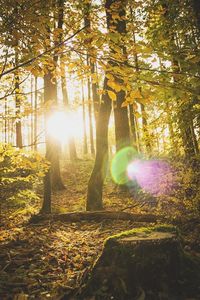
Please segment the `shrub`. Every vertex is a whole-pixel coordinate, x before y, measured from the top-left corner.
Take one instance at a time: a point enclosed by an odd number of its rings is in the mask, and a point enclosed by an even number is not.
[[[32,190],[34,185],[39,182],[44,175],[48,168],[48,164],[45,159],[41,157],[38,153],[28,152],[15,148],[8,144],[0,144],[0,191],[1,189],[0,198],[0,204],[4,203],[9,200],[16,201],[16,203],[27,201],[27,199],[34,199],[38,196]]]

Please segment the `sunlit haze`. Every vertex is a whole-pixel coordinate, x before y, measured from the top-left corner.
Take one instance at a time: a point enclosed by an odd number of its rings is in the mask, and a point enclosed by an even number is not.
[[[49,135],[56,139],[63,144],[66,144],[72,136],[73,137],[78,138],[82,137],[82,122],[81,113],[80,111],[72,112],[57,111],[51,115],[47,121],[47,130]]]

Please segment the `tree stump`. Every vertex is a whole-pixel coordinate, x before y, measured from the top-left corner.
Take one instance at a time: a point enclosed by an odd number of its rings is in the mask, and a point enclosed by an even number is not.
[[[76,299],[110,299],[121,300],[164,299],[180,299],[175,297],[180,265],[180,244],[175,229],[171,227],[161,226],[162,227],[142,228],[135,229],[109,238],[106,242],[102,253],[96,262],[93,268],[87,283],[79,294]]]

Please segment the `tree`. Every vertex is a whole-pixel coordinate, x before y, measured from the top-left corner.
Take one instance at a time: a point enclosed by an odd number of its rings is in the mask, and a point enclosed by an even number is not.
[[[108,17],[108,31],[111,37],[109,45],[111,54],[111,58],[114,58],[110,62],[111,69],[119,68],[120,75],[113,71],[113,76],[110,80],[110,86],[114,88],[115,96],[111,94],[111,98],[113,98],[114,102],[114,113],[115,127],[116,147],[117,151],[125,146],[130,145],[130,133],[127,106],[123,106],[124,101],[125,103],[126,91],[122,87],[124,83],[123,73],[123,69],[126,68],[127,55],[126,46],[125,47],[126,41],[126,1],[123,2],[119,1],[108,1],[106,5]],[[112,35],[115,34],[115,40],[112,40]],[[119,57],[118,61],[117,62],[116,57]]]
[[[91,51],[89,47],[91,47],[91,38],[87,38],[85,42],[87,46],[86,47],[87,54],[86,55],[86,64],[89,71],[89,73],[87,77],[87,86],[88,106],[89,123],[90,137],[90,144],[91,154],[95,155],[94,154],[95,152],[94,145],[93,130],[92,113],[92,97],[90,97],[95,95],[91,95],[91,76],[90,71],[91,73],[91,68],[92,66],[94,72],[94,64],[91,65],[92,59],[91,61],[90,53]],[[91,33],[90,11],[91,4],[89,3],[87,3],[85,7],[85,15],[84,22],[86,27],[86,31],[87,35],[90,35]],[[96,106],[96,99],[93,98],[94,106],[95,108]],[[94,90],[94,84],[93,86],[93,92]]]
[[[130,143],[129,128],[127,110],[121,107],[126,93],[121,89],[120,85],[122,81],[114,72],[114,67],[118,66],[111,60],[109,60],[107,66],[108,69],[105,74],[102,99],[100,105],[99,113],[98,117],[96,135],[96,154],[94,167],[88,184],[88,188],[86,210],[99,210],[103,208],[102,195],[103,186],[107,171],[108,165],[108,127],[112,106],[112,100],[117,102],[115,110],[115,117],[116,135],[117,149]],[[107,0],[105,3],[107,26],[108,31],[110,34],[115,33],[120,37],[125,31],[125,22],[120,20],[125,16],[124,6],[121,3],[121,1],[115,0]],[[109,46],[111,57],[114,51],[110,43]],[[120,54],[124,57],[124,49],[120,48]],[[115,22],[116,13],[119,17],[120,21]],[[115,92],[117,88],[118,92]]]

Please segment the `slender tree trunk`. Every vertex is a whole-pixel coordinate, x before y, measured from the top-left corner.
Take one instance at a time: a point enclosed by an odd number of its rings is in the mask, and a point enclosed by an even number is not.
[[[100,106],[97,124],[96,137],[96,154],[94,167],[91,176],[89,180],[88,187],[87,197],[86,210],[92,211],[99,210],[103,210],[103,203],[102,199],[103,187],[104,181],[107,173],[108,163],[108,128],[111,111],[112,107],[110,98],[109,98],[107,93],[102,96],[102,100]],[[104,83],[104,90],[108,90],[109,88],[107,84],[107,79],[105,76]]]
[[[23,147],[22,140],[22,128],[20,112],[21,103],[20,99],[19,92],[18,93],[20,87],[19,86],[19,77],[16,73],[15,76],[15,90],[16,90],[15,94],[15,98],[16,114],[16,145],[18,148],[22,148]]]
[[[65,187],[62,181],[60,169],[60,161],[61,147],[60,142],[50,137],[48,138],[51,139],[50,144],[52,148],[50,152],[51,174],[51,185],[53,190],[61,190],[65,188]],[[47,71],[49,72],[44,76],[44,101],[46,102],[50,100],[57,105],[57,80],[55,80],[51,71]],[[58,28],[62,30],[63,18],[63,10],[64,0],[59,0],[55,5],[57,4],[59,8],[58,21]],[[58,60],[58,54],[56,51],[53,56],[53,59],[55,64],[55,68],[56,68]],[[57,45],[61,37],[59,35],[58,40],[54,40],[54,44]],[[50,40],[50,35],[49,38]]]
[[[8,140],[7,137],[7,124],[8,126],[7,122],[8,124],[7,115],[7,111],[8,113],[7,108],[7,98],[5,98],[4,103],[4,113],[5,117],[4,120],[4,141],[6,144]]]
[[[167,116],[167,120],[169,131],[171,144],[173,151],[175,148],[175,138],[174,127],[173,129],[171,114],[167,103],[166,108]],[[178,151],[178,149],[175,150]]]
[[[137,138],[137,132],[136,123],[133,107],[134,106],[130,104],[129,107],[129,114],[130,126],[132,137],[133,145],[138,151]]]
[[[147,153],[151,152],[151,146],[149,133],[148,126],[147,118],[145,110],[145,108],[144,104],[140,104],[141,109],[142,121],[142,129],[144,142]],[[137,53],[135,53],[134,58],[136,69],[136,71],[139,75],[139,64],[138,57]],[[131,6],[130,8],[131,20],[134,25],[134,16],[133,11]],[[136,43],[136,39],[134,29],[132,32],[133,38],[133,42]],[[140,93],[143,91],[139,87]]]
[[[200,34],[200,1],[198,0],[191,0],[193,10],[196,20],[196,24],[197,28],[199,31]]]
[[[191,124],[191,111],[190,106],[186,104],[181,104],[180,106],[180,99],[175,100],[177,101],[179,111],[178,112],[178,120],[179,128],[181,136],[183,146],[185,154],[187,158],[191,158],[191,157],[195,156],[195,150],[193,140],[193,138],[190,126]],[[176,73],[180,71],[179,62],[174,59],[173,58],[172,64],[173,68],[176,72]],[[177,75],[176,77],[174,74],[173,79],[175,83],[178,82]]]
[[[118,92],[115,91],[116,97],[116,101],[114,104],[114,117],[115,127],[116,149],[117,151],[126,146],[130,145],[130,132],[128,114],[128,110],[126,106],[122,108],[122,105],[125,100],[126,93],[123,89]],[[118,0],[111,0],[106,2],[107,4],[107,13],[111,15],[109,17],[110,21],[109,32],[112,34],[113,30],[120,35],[122,40],[118,42],[118,47],[120,48],[123,59],[125,64],[127,60],[126,48],[124,45],[123,39],[126,33],[126,22],[125,18],[126,14],[126,1],[123,2]],[[114,75],[114,81],[119,84],[123,84],[123,77],[120,78],[116,75]],[[115,53],[115,45],[110,45],[111,50],[114,55]],[[112,61],[111,66],[117,66],[117,64]],[[115,19],[114,15],[119,15],[119,19]],[[123,63],[120,67],[124,68]],[[116,7],[113,5],[115,3]]]
[[[20,81],[19,76],[18,70],[16,70],[15,75],[15,99],[16,117],[16,145],[18,148],[22,148],[23,147],[22,140],[22,129],[21,118],[20,114],[21,102],[19,92],[20,87],[19,82]],[[18,65],[18,49],[15,49],[15,64]]]
[[[30,82],[31,86],[31,119],[30,122],[31,120],[30,124],[31,122],[30,126],[31,124],[30,129],[30,143],[32,151],[34,148],[34,110],[33,95],[33,77],[31,74],[31,84]]]
[[[69,110],[69,100],[66,81],[66,77],[67,76],[63,75],[61,77],[61,83],[62,93],[63,103],[66,108],[66,110]],[[71,136],[68,143],[69,144],[69,148],[70,160],[77,160],[77,154],[76,150],[75,141],[73,136]],[[61,59],[62,61],[62,58]]]
[[[51,165],[51,171],[52,189],[57,190],[59,190],[64,189],[64,185],[61,178],[60,165],[59,157],[60,157],[61,148],[59,142],[49,136],[48,138],[51,139],[50,146],[51,144],[52,149],[50,152],[51,154],[49,158]],[[54,103],[57,103],[57,83],[52,81],[52,75],[50,71],[44,76],[44,101],[45,103],[50,100],[54,101]]]
[[[112,107],[112,103],[109,97],[108,92],[113,90],[108,86],[108,81],[107,74],[105,74],[104,85],[103,89],[107,92],[102,95],[102,102],[101,100],[99,111],[97,123],[96,138],[96,154],[94,167],[88,184],[87,200],[86,205],[86,210],[94,211],[95,210],[99,210],[103,209],[103,203],[102,199],[103,187],[104,181],[107,173],[108,165],[108,156],[109,152],[108,143],[108,128]],[[110,8],[111,4],[116,1],[106,0],[105,5],[106,11],[107,25],[108,31],[112,25],[112,16],[110,12]],[[109,67],[112,63],[110,60],[108,64]],[[111,47],[110,49],[111,53],[112,51]]]
[[[35,89],[34,98],[34,118],[35,116],[34,121],[34,150],[37,151],[37,127],[38,123],[37,125],[38,119],[37,111],[38,101],[38,93],[37,91],[38,87],[37,82],[37,78],[35,75],[35,86],[34,91]]]
[[[192,135],[194,150],[195,150],[195,154],[198,155],[199,153],[199,149],[197,140],[194,128],[194,125],[193,120],[191,120],[190,125],[190,130]]]
[[[92,41],[90,37],[86,40],[87,48],[87,55],[86,62],[88,69],[90,72],[87,77],[88,102],[88,106],[89,124],[90,142],[90,146],[91,154],[94,155],[95,153],[94,143],[93,130],[92,111],[92,106],[91,87],[91,78],[92,70],[90,52],[91,54],[91,43]],[[84,22],[86,27],[87,25],[86,32],[88,34],[92,33],[91,32],[90,12],[91,3],[87,3],[85,7],[85,15]],[[93,99],[93,104],[94,102],[94,97]],[[94,67],[93,65],[93,69],[94,71]]]
[[[91,91],[90,76],[89,76],[87,80],[88,96],[88,108],[89,124],[90,141],[90,146],[91,154],[94,155],[95,153],[94,143],[93,130],[92,114],[92,110],[91,95]],[[88,57],[87,59],[87,65],[88,63]]]
[[[83,140],[84,143],[83,148],[84,146],[83,150],[84,154],[87,154],[88,153],[87,138],[86,122],[86,118],[85,105],[85,99],[84,90],[84,86],[83,79],[81,83],[82,89],[82,107],[83,123],[83,127],[84,133],[83,131],[84,137],[83,136],[84,140],[84,142]]]
[[[182,140],[183,148],[184,148],[185,156],[189,159],[195,155],[195,149],[194,147],[192,133],[190,128],[191,120],[191,105],[187,104],[182,104],[180,100],[182,99],[178,98],[176,99],[178,110],[178,126],[180,131],[180,135]],[[172,55],[171,60],[172,64],[172,68],[174,72],[173,79],[174,83],[179,83],[179,78],[178,73],[183,70],[180,70],[185,67],[183,66],[182,66],[181,62],[177,60],[177,58]],[[176,52],[180,52],[181,48],[181,44],[178,37],[177,32],[173,31],[172,32],[170,36],[169,36],[172,47],[178,51]],[[169,13],[168,4],[167,2],[162,4],[162,5],[165,10],[165,12],[164,16],[168,21]],[[197,3],[196,0],[194,0],[194,2]]]
[[[143,136],[146,149],[147,153],[151,152],[151,146],[149,132],[148,127],[147,118],[145,110],[145,108],[144,104],[140,104],[141,107],[142,121]]]
[[[98,92],[98,88],[97,73],[95,69],[95,63],[96,49],[93,47],[92,42],[92,38],[88,38],[86,41],[88,49],[87,48],[88,58],[87,65],[90,66],[91,77],[90,75],[89,78],[90,76],[92,91],[93,107],[95,119],[95,122],[97,122],[98,113],[100,101],[100,98]],[[90,16],[91,6],[91,1],[85,5],[85,25],[89,25],[88,26],[86,30],[89,35],[92,31],[91,20]],[[92,81],[91,79],[92,77]]]
[[[117,151],[126,146],[129,146],[130,144],[130,135],[128,118],[128,114],[127,107],[122,107],[122,104],[125,100],[125,93],[126,92],[122,91],[118,93],[117,94],[117,100],[116,105],[114,108],[115,131],[116,145],[116,149]]]
[[[62,77],[61,75],[61,84],[62,90],[63,102],[66,108],[69,108],[69,99],[67,89],[66,81],[66,77],[65,73]],[[64,10],[64,0],[58,0],[58,6],[59,10],[58,19],[58,28],[62,30],[63,29]],[[70,158],[71,160],[75,160],[77,159],[77,155],[75,143],[74,137],[71,137],[69,140],[69,150]],[[61,42],[63,38],[63,34],[61,30],[61,32],[59,36],[59,42]],[[61,59],[60,57],[61,63],[63,58],[61,54]],[[57,62],[57,58],[53,58],[56,59]]]
[[[99,110],[100,101],[100,97],[98,93],[98,90],[97,73],[95,69],[95,64],[92,60],[90,61],[91,67],[91,74],[96,76],[97,77],[92,80],[92,90],[93,106],[94,110],[95,122],[97,123],[98,114]]]
[[[60,148],[58,144],[51,135],[51,134],[47,129],[47,122],[52,112],[52,108],[48,107],[45,113],[45,128],[46,134],[45,132],[46,144],[46,158],[50,163],[50,169],[46,174],[44,178],[44,192],[43,203],[41,211],[43,213],[51,213],[51,189],[63,189],[64,187],[63,183],[61,179],[59,160],[59,154]],[[56,85],[52,81],[52,75],[50,71],[44,76],[44,102],[46,103],[57,100]]]

